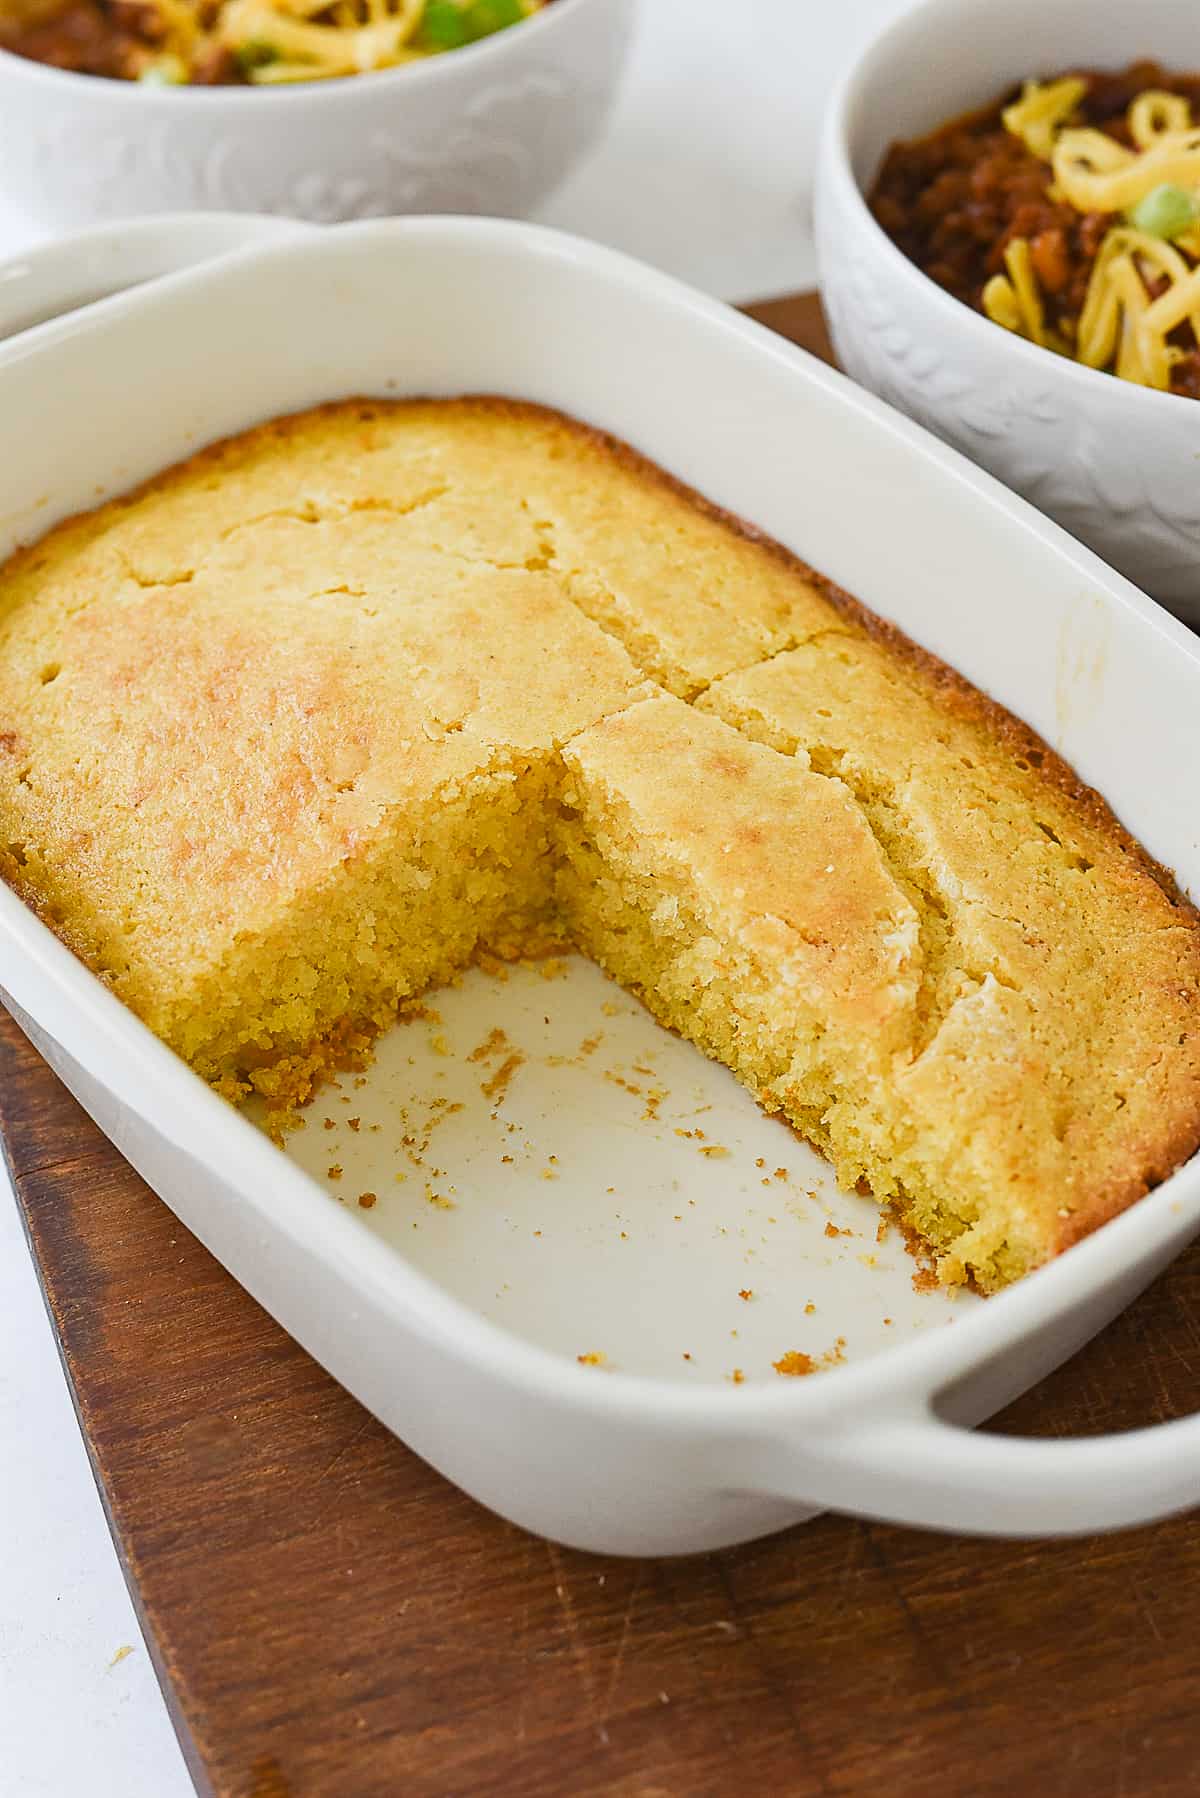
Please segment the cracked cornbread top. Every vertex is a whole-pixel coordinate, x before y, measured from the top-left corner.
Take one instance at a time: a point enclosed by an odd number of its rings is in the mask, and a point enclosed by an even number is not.
[[[570,941],[593,955],[832,1157],[840,1176],[899,1206],[951,1277],[1000,1285],[1138,1197],[1192,1151],[1200,1134],[1198,918],[1092,794],[1025,728],[786,554],[707,506],[622,446],[542,409],[494,400],[340,404],[269,424],[202,453],[134,494],[59,527],[0,571],[0,859],[6,877],[144,1020],[222,1090],[302,1091],[344,1031],[383,1028],[401,1000],[450,976],[475,953]]]

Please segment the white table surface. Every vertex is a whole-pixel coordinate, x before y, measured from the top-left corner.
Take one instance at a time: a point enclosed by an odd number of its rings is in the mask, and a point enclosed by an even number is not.
[[[647,0],[624,91],[602,147],[541,212],[541,219],[619,246],[728,299],[762,297],[812,284],[815,273],[808,213],[814,143],[823,98],[854,46],[902,0],[844,0],[834,9],[794,0]],[[0,1169],[0,1793],[5,1798],[190,1798],[191,1788],[104,1521],[7,1179]],[[39,240],[37,224],[4,211],[0,171],[0,259]]]

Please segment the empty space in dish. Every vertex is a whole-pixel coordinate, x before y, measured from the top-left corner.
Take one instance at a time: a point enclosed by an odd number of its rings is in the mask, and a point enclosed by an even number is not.
[[[977,1301],[964,1292],[918,1290],[920,1272],[894,1225],[880,1232],[881,1212],[872,1200],[839,1190],[828,1165],[781,1122],[766,1115],[727,1071],[657,1024],[639,1002],[582,957],[468,970],[459,984],[433,994],[380,1040],[370,1067],[322,1087],[287,1140],[287,1153],[368,1230],[472,1309],[537,1345],[595,1367],[695,1382],[780,1380],[775,1363],[806,1373],[878,1354],[914,1333],[946,1322]]]

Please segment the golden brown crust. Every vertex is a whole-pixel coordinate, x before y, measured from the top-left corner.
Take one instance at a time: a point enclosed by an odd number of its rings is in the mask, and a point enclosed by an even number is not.
[[[1039,778],[1084,812],[1094,827],[1108,835],[1112,844],[1131,856],[1193,923],[1200,925],[1200,913],[1180,890],[1174,873],[1155,861],[1118,820],[1104,797],[1080,778],[1073,768],[1028,724],[977,687],[946,662],[913,641],[892,622],[875,613],[829,579],[806,568],[806,572],[842,616],[846,617],[931,684],[941,703],[980,726],[1013,761],[1023,759],[1036,768]]]
[[[340,400],[203,448],[173,471],[61,526],[0,569],[0,873],[158,1031],[235,1096],[249,1083],[288,1100],[319,1076],[347,1016],[378,1031],[401,999],[484,949],[512,954],[563,935],[550,880],[563,782],[573,779],[612,834],[612,867],[650,855],[639,877],[667,891],[768,990],[752,1019],[776,1070],[742,1069],[753,1088],[946,1248],[969,1239],[958,1274],[996,1284],[1123,1209],[1200,1143],[1200,1063],[1191,1044],[1200,979],[1200,915],[1075,773],[1028,727],[786,549],[602,432],[528,403],[486,394],[458,400]],[[880,801],[789,699],[798,728],[760,729],[758,688],[828,654],[871,678],[902,679],[944,735],[969,737],[1012,814],[1077,863],[1042,893],[1034,864],[1019,899],[1053,932],[1088,893],[1066,876],[1097,867],[1102,923],[1128,930],[1145,991],[1111,1046],[1112,1087],[1135,1080],[1138,1105],[1093,1131],[1008,958],[1038,984],[1024,949],[978,938],[967,953],[919,855],[902,793]],[[875,1082],[922,1129],[979,1111],[978,1137],[922,1162],[893,1117],[884,1162],[855,1137]],[[771,1006],[771,982],[803,995],[822,1031],[839,1039],[842,1119],[786,1047],[787,1013]],[[257,1007],[203,1036],[203,1018],[244,985]],[[1008,1223],[989,1237],[980,1220],[997,1169]],[[945,850],[960,873],[980,851],[968,834]],[[1103,983],[1092,978],[1074,1030],[1084,1032]],[[414,866],[436,875],[428,898],[411,887]]]
[[[717,505],[647,459],[623,441],[591,426],[576,426],[639,478],[673,492],[713,519],[751,541],[822,593],[836,613],[885,647],[931,687],[939,703],[983,729],[1003,753],[1036,769],[1039,778],[1086,818],[1089,824],[1156,884],[1176,912],[1179,924],[1197,937],[1189,961],[1200,961],[1200,912],[1181,890],[1174,873],[1152,857],[1121,823],[1104,797],[1090,785],[1027,723],[967,680],[963,675],[760,529]],[[1193,1072],[1179,1112],[1128,1169],[1113,1168],[1098,1178],[1093,1192],[1057,1223],[1053,1252],[1061,1252],[1140,1200],[1200,1149],[1200,1074]],[[519,403],[490,398],[485,402],[514,416],[524,409]]]
[[[1154,859],[1120,822],[1103,796],[1081,779],[1068,763],[1025,722],[965,678],[959,672],[762,530],[699,493],[618,437],[545,405],[492,394],[471,392],[452,402],[517,423],[529,418],[551,420],[625,468],[637,480],[681,499],[692,509],[764,551],[784,569],[817,589],[837,614],[877,640],[932,683],[943,704],[951,705],[992,733],[1007,754],[1032,760],[1041,777],[1077,806],[1150,876],[1190,921],[1200,927],[1200,913],[1179,889],[1175,874]],[[187,476],[221,464],[232,450],[253,440],[285,439],[317,419],[337,417],[357,408],[365,420],[408,408],[438,403],[435,395],[382,400],[358,395],[291,413],[202,447],[171,469],[172,475]],[[130,510],[162,485],[162,474],[149,477],[119,497],[71,515],[55,527],[55,535],[91,521],[112,508]],[[27,573],[45,539],[16,550],[3,569],[8,577]],[[0,731],[0,751],[15,752],[18,741],[13,732]]]
[[[793,574],[818,590],[837,614],[884,645],[911,668],[932,683],[941,703],[951,706],[992,734],[1005,753],[1030,760],[1044,780],[1086,812],[1092,822],[1151,876],[1189,921],[1200,928],[1200,911],[1183,895],[1173,872],[1155,860],[1122,825],[1103,796],[1080,778],[1073,768],[1024,721],[973,684],[949,664],[911,639],[892,621],[880,615],[759,528],[707,498],[615,436],[551,408],[494,395],[470,395],[469,402],[518,421],[523,415],[546,416],[569,428],[618,461],[638,479],[672,493],[709,518],[757,546]]]

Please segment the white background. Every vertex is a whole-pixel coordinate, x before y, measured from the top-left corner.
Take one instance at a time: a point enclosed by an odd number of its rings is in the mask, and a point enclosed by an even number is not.
[[[731,300],[762,297],[813,284],[814,270],[809,214],[814,142],[824,97],[856,46],[902,0],[843,0],[835,8],[797,0],[646,0],[627,80],[603,145],[539,215],[545,221],[606,241]],[[187,1798],[192,1793],[108,1535],[6,1178],[0,1170],[0,1795],[4,1798]],[[5,212],[0,171],[0,258],[41,238],[35,222]]]

